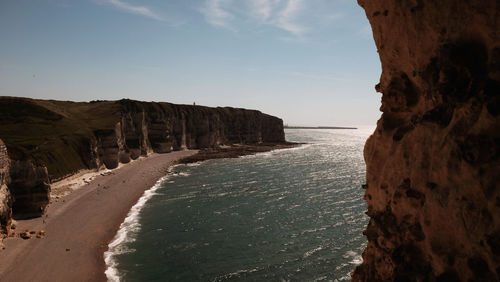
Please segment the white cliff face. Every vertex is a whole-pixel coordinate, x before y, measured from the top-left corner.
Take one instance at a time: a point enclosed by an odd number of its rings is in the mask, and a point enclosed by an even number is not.
[[[365,232],[369,243],[363,254],[364,263],[355,270],[353,281],[498,281],[500,276],[500,118],[500,4],[494,0],[358,0],[370,21],[382,65],[382,75],[376,89],[382,93],[382,115],[373,134],[366,142],[364,153],[367,166],[367,181],[365,198],[371,220]]]
[[[121,163],[128,163],[133,159],[153,153],[167,153],[173,150],[213,148],[221,145],[238,143],[277,142],[285,141],[282,120],[253,110],[226,108],[214,108],[164,103],[152,103],[128,100],[81,103],[54,101],[43,101],[24,98],[0,97],[0,107],[3,111],[0,120],[4,126],[0,127],[0,136],[6,143],[2,147],[3,159],[0,163],[2,170],[11,177],[1,176],[0,213],[5,223],[10,217],[10,206],[15,218],[28,218],[42,215],[49,200],[50,182],[70,175],[81,169],[115,168]],[[10,152],[10,162],[5,149],[5,145]],[[30,117],[34,122],[23,123]],[[5,129],[14,129],[15,135],[10,131]],[[24,110],[22,114],[18,114],[20,109]],[[43,132],[43,135],[37,134],[33,132]],[[27,142],[17,142],[21,139]]]
[[[10,223],[12,211],[12,198],[9,190],[7,186],[10,181],[9,173],[10,165],[10,161],[7,153],[7,149],[2,140],[0,140],[0,233],[3,233],[3,235],[7,235],[9,231],[10,227]],[[0,234],[0,238],[3,236]]]

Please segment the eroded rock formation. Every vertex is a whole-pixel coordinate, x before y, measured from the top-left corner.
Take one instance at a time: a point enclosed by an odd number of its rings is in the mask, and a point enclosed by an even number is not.
[[[100,101],[85,103],[39,100],[21,98],[4,97],[0,99],[0,137],[4,140],[6,147],[0,142],[0,225],[7,226],[11,204],[15,218],[35,217],[42,214],[49,200],[50,182],[81,170],[104,167],[111,169],[152,152],[165,153],[175,150],[209,148],[238,143],[247,144],[266,142],[285,142],[282,120],[254,110],[227,108],[215,108],[165,103],[142,102],[129,100],[111,101]]]
[[[7,149],[2,140],[0,140],[0,241],[3,236],[8,235],[12,212],[11,210],[12,204],[12,199],[8,185],[10,182],[9,172],[10,166],[10,160],[8,157]]]
[[[364,153],[367,166],[366,198],[370,221],[365,233],[369,243],[363,254],[364,262],[353,273],[353,281],[498,281],[500,276],[500,139],[500,2],[493,0],[357,0],[365,10],[371,25],[382,65],[382,75],[376,90],[382,93],[382,114],[375,131],[366,144]]]
[[[50,190],[50,181],[48,175],[48,171],[46,165],[35,165],[32,160],[11,160],[9,171],[11,181],[8,186],[12,196],[15,200],[13,204],[13,213],[15,218],[18,219],[30,218],[40,216],[44,211],[46,206],[49,202]]]

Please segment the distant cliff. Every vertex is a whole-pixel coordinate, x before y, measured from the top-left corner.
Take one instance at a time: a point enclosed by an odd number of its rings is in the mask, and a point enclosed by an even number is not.
[[[382,115],[373,134],[366,143],[364,154],[367,166],[366,198],[370,221],[365,233],[368,239],[368,244],[363,254],[363,263],[354,271],[353,281],[500,281],[500,12],[500,1],[493,0],[358,0],[369,19],[382,65],[382,75],[376,89],[382,93]]]
[[[90,103],[46,100],[36,100],[24,98],[0,97],[0,223],[4,230],[10,218],[10,206],[16,218],[41,216],[49,200],[50,183],[80,170],[104,167],[111,169],[152,152],[165,153],[173,150],[211,148],[238,143],[251,144],[266,142],[285,142],[282,120],[258,111],[232,108],[218,108],[127,100],[113,101],[98,101]]]

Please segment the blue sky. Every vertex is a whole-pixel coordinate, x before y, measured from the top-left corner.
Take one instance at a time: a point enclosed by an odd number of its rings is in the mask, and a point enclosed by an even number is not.
[[[281,117],[289,125],[374,125],[379,116],[380,95],[373,90],[380,76],[380,64],[369,26],[363,11],[354,1],[342,0],[83,0],[0,1],[0,95],[51,99],[85,101],[98,99],[107,100],[126,98],[148,101],[164,101],[176,103],[250,108]]]

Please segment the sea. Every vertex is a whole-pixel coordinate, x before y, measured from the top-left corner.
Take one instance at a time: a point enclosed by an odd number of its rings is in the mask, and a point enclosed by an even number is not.
[[[110,281],[341,281],[350,280],[350,273],[362,261],[361,254],[367,242],[362,233],[368,222],[362,186],[365,182],[364,144],[374,127],[363,127],[355,130],[341,129],[286,129],[285,134],[288,141],[305,143],[297,147],[230,159],[210,160],[193,164],[176,166],[141,198],[131,210],[105,255],[107,267],[106,274]]]

